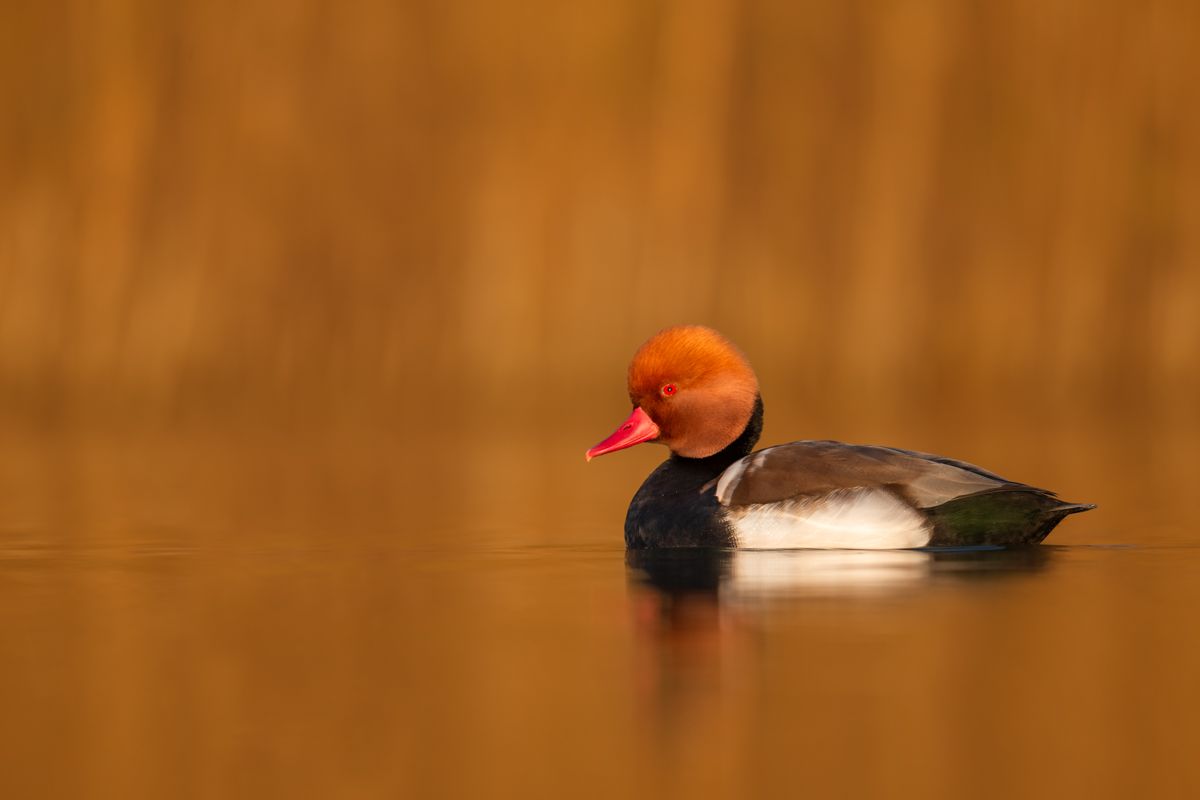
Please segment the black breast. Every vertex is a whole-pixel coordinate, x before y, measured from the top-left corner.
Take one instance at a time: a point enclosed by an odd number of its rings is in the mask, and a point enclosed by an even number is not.
[[[716,547],[733,547],[732,531],[723,520],[713,486],[702,489],[716,477],[711,471],[698,469],[692,460],[673,457],[656,469],[646,480],[635,495],[629,507],[625,523],[625,539],[627,548]]]
[[[734,547],[733,533],[724,518],[724,510],[715,496],[715,481],[728,466],[751,451],[758,439],[762,429],[763,409],[762,400],[758,398],[750,420],[740,436],[721,452],[707,458],[693,459],[673,455],[648,477],[635,495],[629,507],[625,523],[625,539],[627,548]]]

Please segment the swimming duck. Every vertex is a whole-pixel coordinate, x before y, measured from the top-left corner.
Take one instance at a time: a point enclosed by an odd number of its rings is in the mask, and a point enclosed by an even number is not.
[[[702,325],[668,327],[648,340],[635,354],[628,371],[628,389],[634,410],[614,433],[587,451],[587,460],[645,442],[664,443],[672,455],[644,481],[631,502],[624,525],[627,548],[726,547],[753,549],[831,548],[874,549],[1027,545],[1041,542],[1063,518],[1095,506],[1059,501],[1053,492],[1006,479],[972,464],[939,456],[890,447],[855,445],[834,441],[797,441],[752,452],[763,425],[763,406],[755,373],[740,350],[719,333]]]

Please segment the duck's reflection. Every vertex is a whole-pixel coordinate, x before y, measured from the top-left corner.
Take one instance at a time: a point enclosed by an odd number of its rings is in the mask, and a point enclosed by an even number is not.
[[[662,750],[655,756],[680,767],[707,762],[713,731],[757,730],[763,723],[754,709],[762,709],[767,662],[796,639],[789,634],[799,626],[819,637],[822,658],[846,658],[848,654],[877,651],[861,642],[886,643],[895,622],[927,604],[907,605],[905,598],[919,599],[929,587],[1011,577],[1041,570],[1050,563],[1054,549],[1042,546],[1017,550],[897,551],[711,551],[689,550],[628,551],[626,557],[635,627],[641,644],[636,650],[638,684],[645,702],[638,707],[658,734]],[[820,668],[812,669],[818,680],[829,678]]]
[[[719,606],[775,601],[787,597],[843,597],[888,595],[937,581],[962,581],[1040,570],[1048,564],[1053,548],[1038,546],[1018,549],[892,550],[880,551],[824,550],[753,551],[749,550],[630,550],[625,557],[631,581],[635,587],[653,590],[668,617],[681,603],[691,606],[697,603]]]

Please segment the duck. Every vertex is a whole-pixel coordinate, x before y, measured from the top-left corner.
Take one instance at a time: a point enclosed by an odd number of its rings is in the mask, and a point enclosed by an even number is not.
[[[757,377],[742,350],[714,329],[700,325],[678,325],[659,331],[637,350],[628,368],[627,383],[633,410],[616,431],[586,451],[586,461],[647,442],[667,446],[670,456],[645,479],[630,503],[624,523],[625,546],[631,550],[668,548],[799,549],[884,549],[1010,547],[1040,544],[1066,516],[1096,508],[1093,504],[1063,502],[1051,491],[1008,479],[967,462],[913,450],[821,440],[794,441],[754,451],[762,431],[764,408]]]

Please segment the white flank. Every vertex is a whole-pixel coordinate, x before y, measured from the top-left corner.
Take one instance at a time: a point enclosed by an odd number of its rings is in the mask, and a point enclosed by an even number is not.
[[[732,526],[737,547],[747,549],[782,549],[805,548],[840,549],[897,549],[921,547],[929,542],[932,533],[925,517],[890,492],[878,489],[855,489],[838,491],[815,499],[801,499],[731,508],[728,518]]]

